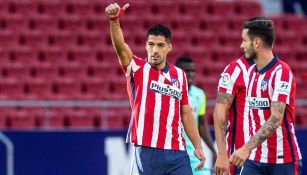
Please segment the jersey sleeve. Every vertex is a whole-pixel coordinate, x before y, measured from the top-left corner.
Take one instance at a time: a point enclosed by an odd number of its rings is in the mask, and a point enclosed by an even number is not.
[[[282,102],[289,104],[290,102],[290,97],[294,88],[295,88],[295,81],[293,75],[291,71],[286,69],[279,69],[276,73],[274,77],[273,84],[273,93],[271,101]]]
[[[138,56],[133,55],[133,57],[129,65],[127,66],[121,66],[123,71],[127,77],[128,76],[129,76],[134,73],[142,66],[146,63],[146,61],[142,59],[137,57]]]
[[[182,97],[180,101],[180,105],[187,105],[189,104],[188,95],[188,85],[186,76],[184,72],[182,70],[183,76],[182,91]]]
[[[203,98],[200,108],[199,113],[198,111],[198,116],[204,116],[204,115],[206,111],[206,97],[204,94]]]
[[[237,93],[238,89],[238,84],[237,82],[240,76],[241,72],[241,70],[237,64],[233,63],[232,63],[228,65],[221,74],[218,86],[218,92],[221,92],[229,94],[234,95]]]

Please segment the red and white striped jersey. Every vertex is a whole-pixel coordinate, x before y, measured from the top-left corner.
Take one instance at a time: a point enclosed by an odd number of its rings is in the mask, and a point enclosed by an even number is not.
[[[251,134],[250,137],[254,136],[259,129],[271,115],[271,109],[270,111],[271,102],[281,102],[286,103],[286,108],[282,123],[271,136],[251,152],[249,159],[259,162],[266,163],[272,163],[276,164],[293,162],[302,159],[295,134],[294,127],[294,109],[296,85],[295,79],[289,66],[285,63],[281,61],[275,56],[270,63],[261,70],[257,70],[256,66],[254,67],[249,76],[249,82],[247,90],[247,94],[250,108],[248,117],[249,119],[248,127],[244,128]]]
[[[134,55],[131,63],[126,67],[122,67],[126,75],[128,92],[132,110],[132,115],[126,141],[133,144],[163,149],[181,150],[185,150],[185,142],[182,136],[182,127],[180,109],[182,105],[188,105],[189,103],[188,99],[187,80],[184,72],[180,69],[171,64],[167,63],[164,69],[160,71],[155,69],[146,61],[135,56]]]
[[[253,62],[249,62],[243,57],[240,58],[233,61],[228,65],[226,67],[221,75],[218,87],[218,92],[221,92],[233,95],[235,97],[232,105],[228,112],[228,117],[227,140],[227,146],[229,155],[239,148],[244,145],[245,141],[249,139],[248,135],[244,135],[244,128],[243,124],[245,119],[243,116],[248,114],[248,103],[246,99],[246,91],[248,80],[248,72]]]

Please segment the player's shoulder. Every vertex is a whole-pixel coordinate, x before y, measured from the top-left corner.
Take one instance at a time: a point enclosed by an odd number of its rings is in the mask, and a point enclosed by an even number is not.
[[[133,55],[132,60],[138,63],[146,63],[146,59],[144,59],[135,55]]]
[[[183,69],[180,68],[170,63],[168,63],[170,68],[170,70],[175,70],[180,73],[184,73]]]
[[[279,60],[279,62],[281,69],[286,70],[292,71],[291,67],[289,66],[290,65],[285,62],[281,60]]]

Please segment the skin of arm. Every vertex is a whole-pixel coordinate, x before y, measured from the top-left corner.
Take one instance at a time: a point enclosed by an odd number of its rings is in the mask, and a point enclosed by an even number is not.
[[[194,153],[195,155],[200,161],[199,165],[195,168],[198,169],[199,169],[203,167],[205,159],[202,149],[199,132],[195,123],[194,120],[193,114],[189,105],[181,105],[181,111],[182,123],[185,131],[187,135],[191,141],[195,149]]]
[[[242,166],[245,161],[248,157],[252,149],[253,150],[254,149],[267,139],[275,132],[276,128],[280,126],[282,122],[286,106],[286,104],[282,102],[272,102],[270,107],[271,111],[271,115],[269,119],[263,124],[257,132],[254,137],[253,137],[242,147],[233,153],[233,154],[230,158],[230,162],[238,166]]]
[[[226,93],[218,92],[217,94],[216,103],[213,116],[214,120],[214,123],[215,135],[218,148],[217,160],[216,161],[215,167],[217,175],[220,174],[229,174],[229,168],[228,155],[226,147],[226,140],[227,120],[226,116],[233,102],[234,98],[234,96]]]
[[[113,46],[119,59],[120,64],[123,66],[128,66],[130,63],[132,59],[133,54],[128,45],[125,43],[124,38],[123,32],[120,26],[119,17],[118,19],[114,21],[110,20],[110,33]],[[110,18],[118,16],[120,11],[120,6],[116,3],[112,4],[110,4],[105,10],[106,15]],[[127,4],[123,6],[123,9],[126,10],[129,6],[129,4]]]

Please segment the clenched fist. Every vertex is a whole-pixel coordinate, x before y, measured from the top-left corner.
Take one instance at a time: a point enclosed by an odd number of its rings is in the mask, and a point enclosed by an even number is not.
[[[109,5],[105,8],[105,12],[107,16],[108,16],[110,20],[114,21],[116,20],[123,15],[124,11],[129,7],[129,4],[128,3],[123,6],[122,9],[117,3],[113,3]]]

